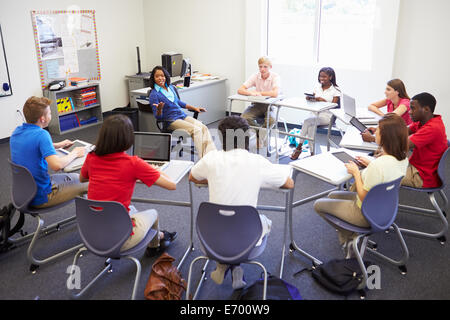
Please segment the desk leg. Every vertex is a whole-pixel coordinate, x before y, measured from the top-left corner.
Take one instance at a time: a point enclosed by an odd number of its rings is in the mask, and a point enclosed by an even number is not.
[[[336,116],[333,114],[330,120],[329,127],[328,125],[327,140],[327,151],[330,151],[330,147],[332,142],[330,138],[331,134],[332,128],[336,120]],[[334,145],[335,145],[334,141],[333,144]]]
[[[279,117],[280,107],[275,107],[277,108],[275,121],[276,129],[277,134],[275,138],[275,145],[276,159],[276,163],[279,163],[279,158],[278,141],[278,123]]]
[[[187,257],[191,251],[194,251],[193,237],[194,229],[194,210],[193,199],[192,186],[192,182],[188,181],[189,186],[190,206],[190,243],[183,256],[177,267],[179,271],[181,267]]]
[[[290,252],[297,251],[304,256],[310,260],[316,265],[322,264],[322,262],[316,258],[299,248],[294,239],[293,226],[293,208],[300,205],[320,198],[327,195],[331,192],[337,190],[337,188],[323,192],[314,196],[304,199],[295,203],[293,201],[293,197],[295,189],[295,185],[289,194],[289,198],[288,202],[289,204],[288,209],[290,229],[290,234],[291,242],[290,247]],[[298,174],[298,170],[294,170],[293,177],[294,183]]]
[[[293,193],[293,188],[290,192],[286,193],[285,217],[284,230],[283,235],[283,239],[282,256],[281,261],[279,278],[281,279],[283,275],[284,263],[285,258],[287,241],[288,225],[289,217],[289,213],[291,210],[291,203],[292,205],[291,198],[291,193]]]
[[[316,137],[318,125],[318,118],[320,113],[313,113],[315,114],[315,118],[314,122],[315,124],[314,128],[313,135],[312,143],[309,143],[310,153],[311,151],[311,156],[317,154],[316,151]]]

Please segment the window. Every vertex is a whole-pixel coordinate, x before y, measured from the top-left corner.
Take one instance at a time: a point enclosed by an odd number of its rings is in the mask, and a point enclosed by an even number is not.
[[[363,70],[370,70],[372,66],[373,38],[376,13],[376,0],[268,0],[268,26],[267,45],[268,55],[276,59],[279,64],[302,65],[327,64],[336,67]]]

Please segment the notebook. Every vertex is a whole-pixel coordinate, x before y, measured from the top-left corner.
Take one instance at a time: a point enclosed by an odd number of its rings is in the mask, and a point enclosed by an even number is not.
[[[166,133],[144,132],[134,132],[135,137],[135,141],[133,146],[131,154],[135,155],[141,158],[151,165],[157,166],[161,170],[165,169],[169,164],[170,160],[171,142],[171,135]]]

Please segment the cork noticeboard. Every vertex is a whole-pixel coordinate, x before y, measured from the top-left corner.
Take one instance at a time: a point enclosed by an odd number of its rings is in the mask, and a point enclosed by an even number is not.
[[[85,78],[89,80],[100,80],[101,76],[98,46],[98,42],[94,10],[60,10],[56,11],[31,11],[34,35],[38,60],[41,83],[43,90],[51,81],[64,79],[71,77]]]

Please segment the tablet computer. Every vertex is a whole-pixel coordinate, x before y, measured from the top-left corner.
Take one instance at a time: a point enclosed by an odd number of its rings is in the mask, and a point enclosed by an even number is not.
[[[350,125],[351,124],[361,132],[361,133],[365,131],[367,128],[364,124],[359,121],[356,117],[352,117],[350,121]]]
[[[334,152],[331,154],[340,160],[345,163],[347,163],[351,161],[355,163],[358,167],[360,169],[362,169],[366,167],[360,162],[351,156],[347,153],[343,151],[337,151],[339,152]]]
[[[310,98],[315,98],[315,95],[310,93],[304,93],[304,95]]]

